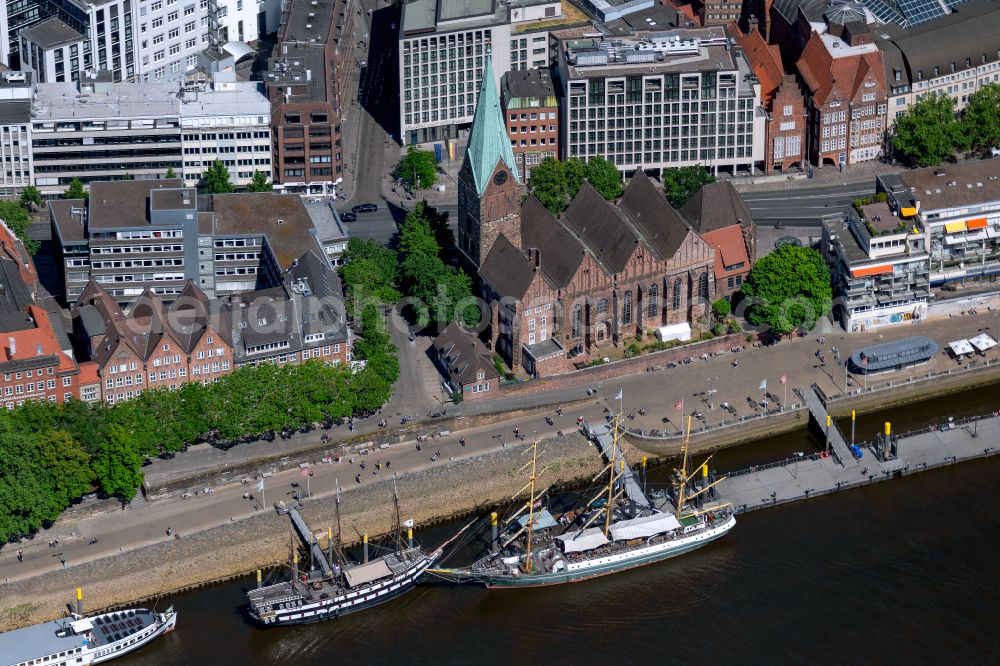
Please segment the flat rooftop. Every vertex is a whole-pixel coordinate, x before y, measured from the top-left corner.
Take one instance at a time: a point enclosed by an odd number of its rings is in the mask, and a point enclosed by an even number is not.
[[[645,35],[625,38],[564,40],[561,45],[562,57],[566,59],[570,79],[600,76],[615,76],[712,70],[733,70],[741,68],[746,60],[734,58],[730,47],[728,34],[722,26],[705,28],[679,28],[663,32],[652,32]]]
[[[32,104],[32,114],[35,121],[78,119],[158,118],[179,115],[178,83],[173,82],[129,83],[115,83],[103,85],[98,92],[80,91],[75,82],[37,83],[35,98]]]
[[[278,55],[270,59],[264,77],[266,83],[281,88],[280,94],[289,93],[289,102],[323,102],[327,101],[325,43],[286,43],[278,46],[275,51]]]
[[[877,45],[873,43],[865,43],[852,46],[839,37],[824,32],[820,37],[828,51],[834,59],[859,55],[867,53],[875,53],[879,50]]]
[[[477,27],[503,24],[508,22],[508,6],[497,0],[416,0],[404,4],[401,25],[401,36],[424,33],[446,32]],[[539,0],[525,0],[526,5],[539,4]]]
[[[921,212],[938,209],[958,207],[1000,200],[1000,158],[914,170],[900,173],[899,178],[919,203]]]
[[[62,21],[53,17],[40,22],[22,31],[21,36],[46,50],[64,45],[76,43],[84,40],[83,35]]]
[[[236,236],[259,235],[266,236],[269,245],[279,262],[281,269],[286,269],[305,251],[313,249],[319,252],[313,233],[313,225],[302,199],[296,195],[265,193],[241,193],[233,194],[202,196],[198,202],[208,202],[203,210],[213,212],[215,217],[214,236]]]
[[[178,189],[155,189],[150,192],[150,210],[194,210],[197,206],[196,190],[193,188],[180,188]]]
[[[194,92],[186,91],[180,101],[180,114],[182,118],[208,116],[261,115],[270,117],[270,102],[264,94],[260,82],[230,82],[231,90],[221,90],[211,89]]]
[[[88,204],[88,229],[112,229],[142,227],[148,227],[147,200],[155,189],[170,189],[179,192],[184,186],[183,180],[174,178],[158,180],[106,181],[91,182]]]
[[[517,98],[543,98],[555,96],[555,90],[550,69],[515,70],[505,73],[501,82],[502,95],[505,100],[509,100]]]

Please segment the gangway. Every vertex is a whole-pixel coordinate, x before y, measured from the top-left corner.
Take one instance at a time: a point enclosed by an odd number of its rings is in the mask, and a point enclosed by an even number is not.
[[[329,577],[333,575],[331,566],[318,542],[313,539],[311,531],[298,511],[294,508],[289,508],[288,513],[291,521],[300,539],[307,548],[310,548],[313,562],[319,564],[325,577]]]
[[[825,433],[830,447],[836,459],[842,466],[846,466],[846,461],[854,459],[844,437],[836,423],[829,415],[824,405],[813,385],[799,390],[800,394],[805,402],[812,417]],[[827,425],[829,419],[829,427]]]
[[[640,509],[652,509],[651,503],[638,482],[634,473],[619,451],[617,458],[622,467],[619,478],[624,487],[626,496]],[[596,444],[601,454],[607,462],[611,459],[614,440],[612,429],[607,425],[602,424],[588,429],[591,438]]]

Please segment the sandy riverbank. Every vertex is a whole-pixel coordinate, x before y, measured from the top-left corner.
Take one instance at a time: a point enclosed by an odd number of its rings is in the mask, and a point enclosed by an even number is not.
[[[168,541],[111,557],[0,586],[0,632],[57,617],[62,614],[78,585],[83,588],[86,608],[93,609],[126,604],[242,574],[288,559],[288,519],[270,510],[244,520]],[[505,502],[524,485],[524,476],[516,471],[526,462],[525,446],[509,446],[481,456],[464,459],[399,477],[403,518],[413,518],[418,526],[470,513],[482,507]],[[342,497],[341,518],[345,540],[357,540],[357,533],[384,534],[392,528],[394,516],[391,481],[348,487]],[[558,485],[590,478],[603,467],[595,448],[578,433],[543,442],[545,472],[541,480],[547,485]],[[322,530],[334,523],[334,497],[309,501],[303,512],[313,530]]]

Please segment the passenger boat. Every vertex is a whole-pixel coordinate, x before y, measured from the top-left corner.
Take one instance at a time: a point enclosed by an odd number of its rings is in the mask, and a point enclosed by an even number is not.
[[[77,612],[67,617],[0,634],[0,666],[22,666],[43,664],[47,666],[71,666],[100,664],[137,650],[175,628],[177,613],[170,607],[161,613],[154,610],[138,608],[87,616],[82,615],[82,591],[77,587]]]
[[[589,431],[606,457],[607,465],[601,473],[609,475],[606,485],[578,511],[565,514],[558,520],[543,506],[544,489],[536,493],[538,442],[527,448],[533,457],[521,470],[530,470],[528,483],[515,497],[528,490],[528,498],[506,522],[504,534],[498,534],[496,513],[492,518],[491,552],[466,568],[432,569],[431,573],[456,582],[477,582],[489,588],[533,587],[576,582],[649,564],[692,551],[724,536],[735,526],[735,516],[729,504],[709,501],[721,479],[709,481],[708,459],[688,475],[687,441],[690,430],[690,418],[684,444],[682,466],[675,472],[673,500],[666,496],[650,497],[639,484],[619,445],[620,418],[615,418],[613,428],[603,426]]]

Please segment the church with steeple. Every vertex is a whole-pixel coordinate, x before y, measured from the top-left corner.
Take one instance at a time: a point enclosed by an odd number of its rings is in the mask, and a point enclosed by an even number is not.
[[[488,333],[489,346],[511,366],[539,377],[571,370],[573,365],[604,356],[606,347],[622,345],[663,325],[697,321],[708,313],[717,288],[713,274],[717,252],[699,236],[682,214],[670,206],[657,183],[640,170],[631,178],[618,202],[607,201],[586,181],[564,212],[552,214],[531,194],[522,200],[524,188],[505,125],[503,111],[490,60],[487,55],[476,109],[458,183],[458,247],[475,273],[483,300],[490,305]]]

